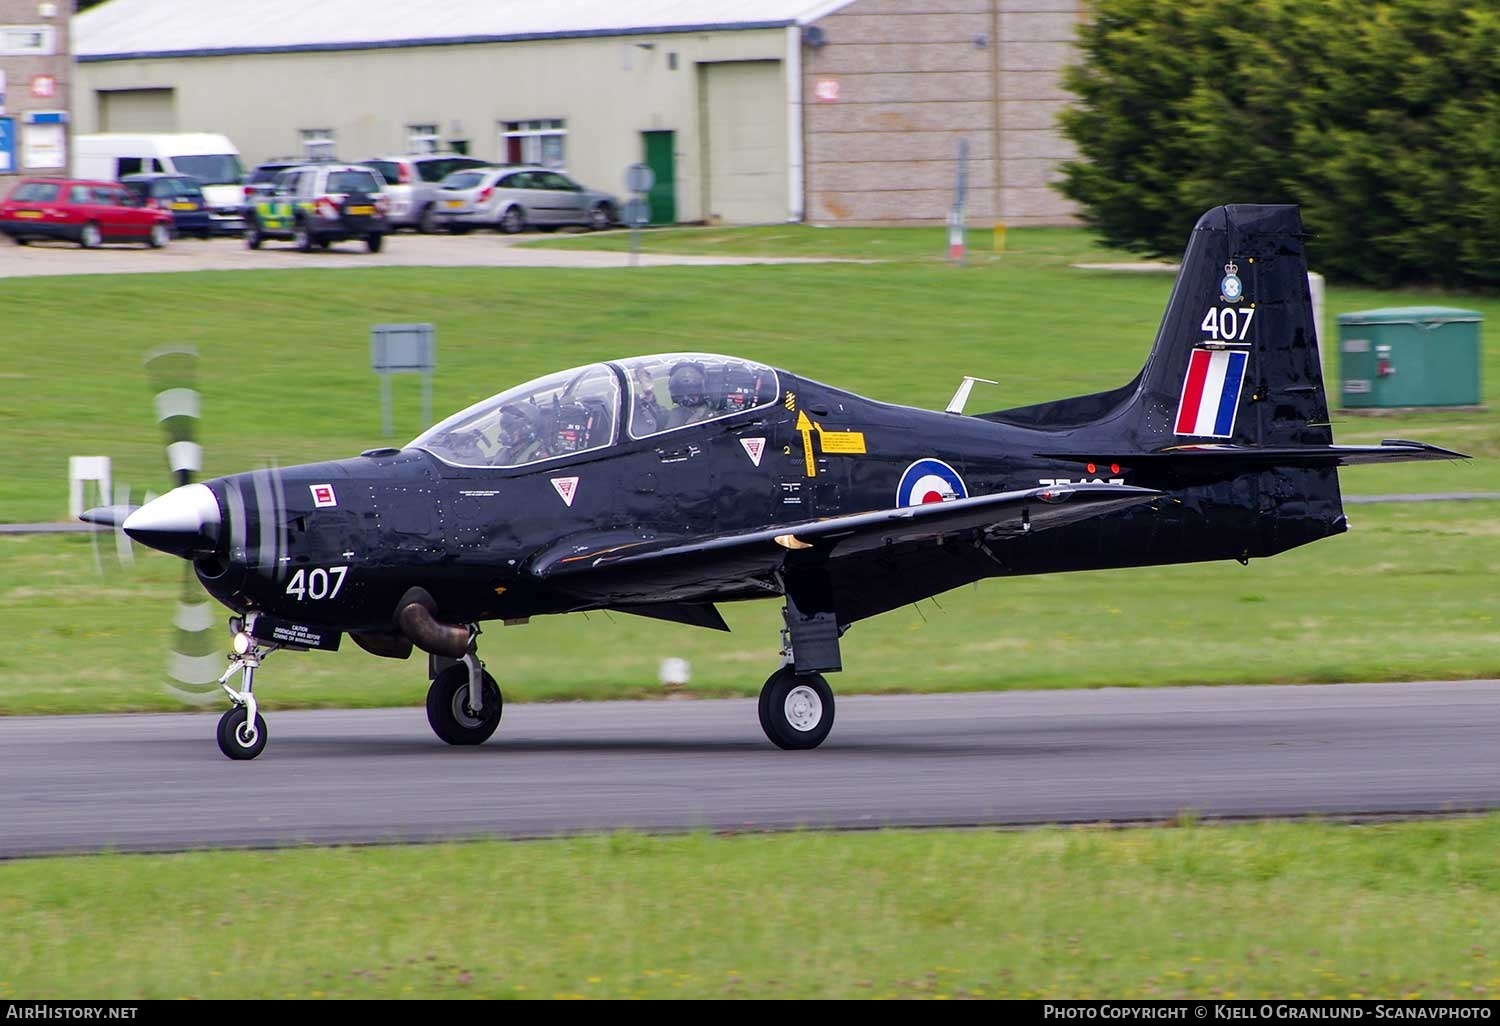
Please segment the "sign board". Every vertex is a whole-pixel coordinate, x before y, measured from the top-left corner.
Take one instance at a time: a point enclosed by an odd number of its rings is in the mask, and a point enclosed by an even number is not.
[[[22,148],[22,166],[27,169],[48,169],[65,168],[67,164],[67,153],[65,128],[66,114],[62,112],[29,112],[23,115]]]
[[[821,102],[837,102],[840,97],[840,84],[837,78],[824,77],[816,80],[813,91],[815,99]]]
[[[646,163],[636,163],[629,166],[627,170],[626,181],[627,189],[632,192],[639,193],[647,193],[654,187],[655,181],[654,171]]]
[[[649,203],[643,198],[638,196],[630,199],[626,202],[624,210],[624,220],[626,224],[633,226],[645,226],[649,221]]]
[[[55,76],[44,74],[31,76],[30,83],[30,93],[33,98],[44,99],[50,99],[56,97],[56,80]],[[0,80],[0,86],[3,86],[3,80]]]
[[[423,397],[422,422],[424,429],[431,423],[431,388],[432,374],[435,364],[435,327],[429,323],[411,324],[387,324],[373,326],[371,337],[371,368],[381,375],[382,425],[384,434],[389,436],[392,432],[390,375],[396,373],[421,373],[423,377]]]
[[[377,325],[372,328],[371,343],[372,370],[383,373],[404,373],[431,372],[435,364],[435,337],[433,324],[393,324]]]
[[[11,173],[17,170],[15,156],[15,126],[14,119],[10,117],[0,117],[0,173]]]

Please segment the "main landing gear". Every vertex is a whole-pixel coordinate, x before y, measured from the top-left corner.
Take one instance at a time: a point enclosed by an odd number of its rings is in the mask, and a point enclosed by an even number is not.
[[[761,690],[758,708],[760,723],[768,739],[783,750],[805,750],[818,747],[830,733],[835,717],[835,700],[831,689],[820,672],[841,670],[839,639],[842,632],[831,609],[831,594],[822,588],[810,588],[794,594],[788,588],[782,642],[783,667],[771,675]]]
[[[438,671],[434,677],[427,696],[426,706],[429,723],[437,737],[451,745],[479,745],[488,739],[498,727],[503,711],[503,699],[496,681],[483,667],[471,643],[470,650],[459,660]]]

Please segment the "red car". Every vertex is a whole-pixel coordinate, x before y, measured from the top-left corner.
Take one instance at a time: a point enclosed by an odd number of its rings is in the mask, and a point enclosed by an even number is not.
[[[118,183],[64,179],[34,178],[20,181],[0,206],[0,231],[22,244],[33,238],[60,238],[75,241],[85,248],[95,248],[106,242],[144,242],[155,249],[165,246],[171,238],[173,221],[170,212],[144,207],[141,201]]]

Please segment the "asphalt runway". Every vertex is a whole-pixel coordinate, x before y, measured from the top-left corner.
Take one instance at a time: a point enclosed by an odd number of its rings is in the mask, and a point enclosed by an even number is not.
[[[422,710],[268,712],[270,743],[258,761],[224,760],[213,741],[216,714],[0,718],[0,856],[57,852],[426,840],[483,836],[531,837],[620,828],[746,830],[1160,820],[1186,811],[1205,817],[1409,815],[1500,808],[1500,681],[1398,684],[1140,689],[840,698],[833,735],[818,751],[782,753],[763,739],[752,700],[532,704],[508,707],[496,737],[478,749],[451,749],[431,735]]]

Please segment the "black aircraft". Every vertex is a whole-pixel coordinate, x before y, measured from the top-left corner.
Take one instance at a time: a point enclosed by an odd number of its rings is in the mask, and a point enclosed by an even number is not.
[[[501,690],[475,654],[480,622],[589,610],[614,610],[726,631],[716,603],[778,596],[784,603],[783,664],[763,685],[758,712],[767,738],[782,749],[814,749],[834,722],[834,697],[822,673],[840,670],[840,639],[855,622],[986,577],[1269,556],[1346,530],[1337,467],[1366,463],[1463,457],[1420,442],[1389,440],[1376,447],[1334,445],[1313,324],[1298,208],[1242,205],[1211,209],[1194,228],[1152,352],[1134,381],[1110,391],[976,416],[961,413],[970,380],[943,413],[878,402],[750,360],[698,353],[635,357],[567,370],[508,390],[447,418],[403,448],[376,448],[352,458],[186,483],[136,509],[111,507],[85,513],[86,521],[120,524],[131,539],[189,560],[202,587],[231,610],[232,656],[219,682],[233,703],[218,725],[218,745],[230,759],[254,759],[268,739],[253,689],[254,670],[272,650],[336,649],[343,633],[377,657],[406,658],[415,646],[429,655],[428,721],[450,745],[481,744],[502,717]],[[162,419],[179,425],[173,464],[188,482],[197,449],[181,428],[187,409],[159,395]]]

